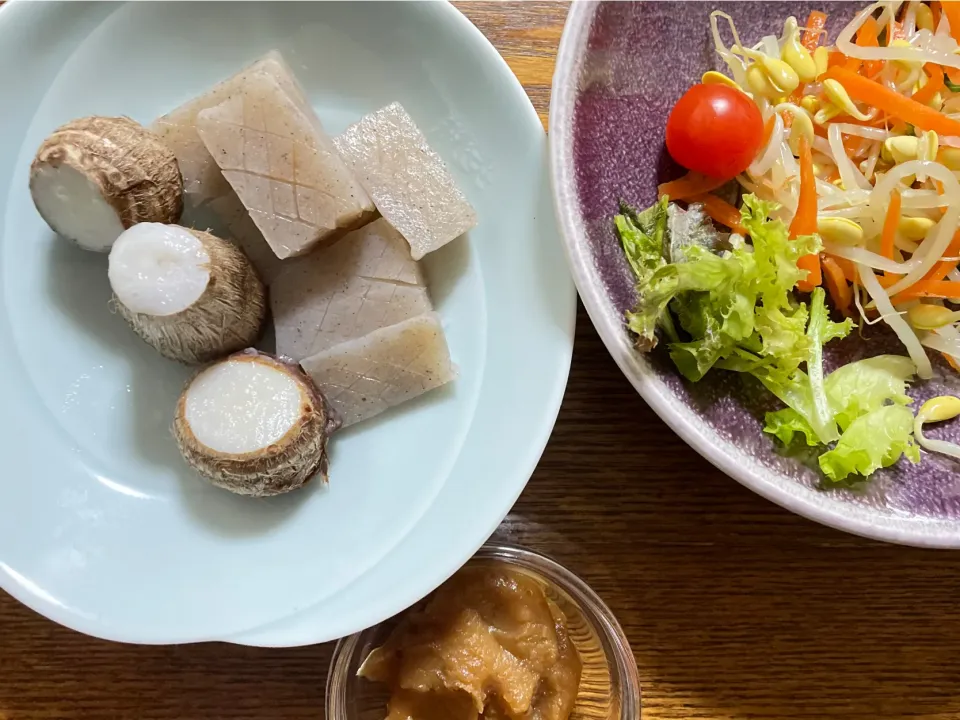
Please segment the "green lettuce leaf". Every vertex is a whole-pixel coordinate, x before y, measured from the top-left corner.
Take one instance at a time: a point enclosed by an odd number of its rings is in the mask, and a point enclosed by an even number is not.
[[[913,401],[905,392],[907,383],[915,373],[915,366],[909,358],[903,356],[883,355],[848,364],[829,374],[823,383],[830,415],[841,431],[846,429],[859,417],[890,404],[907,405]],[[788,405],[788,409],[766,414],[764,431],[776,436],[787,446],[793,441],[795,433],[803,433],[809,445],[816,445],[810,439],[819,435],[814,429],[811,419],[814,413],[812,387],[810,393],[803,392],[803,378],[798,374],[796,385],[779,386],[768,381],[766,385]]]
[[[893,465],[903,455],[913,462],[919,462],[919,449],[913,438],[913,413],[906,406],[894,404],[881,407],[857,418],[847,428],[833,449],[822,454],[819,459],[820,468],[829,480],[835,483],[841,483],[855,473],[865,477],[882,467]]]
[[[743,272],[742,266],[735,258],[718,256],[693,246],[689,252],[695,259],[682,263],[665,265],[654,272],[646,282],[638,284],[639,300],[635,310],[627,313],[627,325],[638,337],[637,345],[641,349],[650,349],[656,345],[655,331],[660,317],[665,312],[670,301],[682,293],[714,291],[736,285]]]
[[[649,208],[640,213],[622,201],[620,205],[621,213],[614,217],[614,225],[627,259],[637,279],[638,288],[647,285],[655,272],[666,265],[664,257],[667,239],[668,207],[668,198],[665,197]],[[668,313],[660,311],[652,320],[652,329],[638,332],[638,348],[646,350],[656,346],[655,328],[660,327],[672,342],[679,340],[674,324]]]
[[[627,259],[639,283],[646,282],[652,273],[666,264],[664,257],[665,234],[667,227],[667,216],[668,198],[664,197],[660,201],[644,211],[639,212],[622,201],[620,207],[621,213],[614,217],[615,227]]]
[[[848,335],[853,325],[849,319],[842,323],[834,323],[829,319],[824,300],[824,291],[818,286],[811,295],[808,324],[804,334],[805,342],[796,341],[797,346],[805,349],[801,359],[806,367],[806,372],[800,369],[789,370],[796,358],[792,358],[787,366],[763,365],[751,371],[767,388],[803,419],[823,444],[835,441],[839,436],[835,414],[827,395],[823,373],[822,349],[824,344],[835,338],[841,338]],[[768,416],[767,425],[779,431],[784,432],[776,422],[771,422]]]
[[[806,360],[806,369],[811,391],[812,415],[806,417],[822,440],[828,442],[836,438],[836,422],[826,394],[823,370],[823,346],[832,339],[842,338],[849,334],[852,328],[852,321],[848,318],[842,323],[831,322],[825,303],[825,293],[822,287],[815,287],[811,295],[810,318],[806,334],[809,340],[808,356]]]
[[[906,356],[881,355],[845,365],[836,370],[827,377],[825,387],[830,407],[841,430],[845,430],[859,417],[890,403],[906,406],[913,401],[906,393],[907,384],[915,373],[915,366],[912,360]]]
[[[770,219],[779,206],[746,194],[741,210],[742,222],[750,238],[750,245],[735,234],[722,253],[705,241],[685,243],[672,250],[669,227],[670,208],[665,199],[640,214],[624,204],[615,220],[621,243],[637,279],[638,303],[627,315],[628,326],[637,336],[637,346],[644,351],[655,346],[658,327],[668,335],[670,356],[683,376],[696,382],[714,367],[753,375],[788,408],[767,414],[764,430],[788,445],[800,438],[807,446],[837,445],[821,454],[820,465],[830,481],[839,482],[853,474],[866,475],[897,460],[903,454],[916,457],[906,385],[915,370],[907,357],[883,356],[849,364],[825,377],[822,350],[827,343],[850,334],[853,321],[832,322],[822,288],[814,288],[807,303],[798,300],[792,290],[806,274],[796,266],[800,257],[820,251],[820,239],[815,235],[791,239],[784,222]]]
[[[685,262],[687,258],[687,249],[692,246],[700,246],[712,251],[717,251],[721,244],[719,235],[711,219],[706,214],[702,205],[698,203],[692,203],[686,211],[675,204],[669,204],[667,211],[667,240],[664,244],[664,257],[669,262]]]
[[[774,412],[766,413],[764,432],[774,435],[786,446],[790,446],[798,435],[802,435],[804,440],[808,446],[815,446],[820,445],[820,441],[816,433],[805,418],[793,408],[787,408]]]

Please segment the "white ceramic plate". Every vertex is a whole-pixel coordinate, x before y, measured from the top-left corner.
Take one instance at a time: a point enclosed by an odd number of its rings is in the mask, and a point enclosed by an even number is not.
[[[221,639],[272,646],[327,641],[381,621],[428,593],[467,560],[494,530],[528,480],[550,433],[565,386],[572,347],[575,293],[563,260],[546,181],[545,138],[539,120],[515,77],[483,36],[450,5],[438,3],[202,3],[62,4],[14,2],[0,10],[0,67],[19,69],[0,75],[4,111],[0,117],[0,281],[4,310],[0,318],[1,447],[6,467],[0,486],[0,586],[42,614],[85,633],[129,642],[166,643]],[[269,500],[249,500],[209,487],[183,466],[169,433],[174,403],[188,371],[155,355],[107,307],[106,257],[77,250],[48,231],[31,204],[27,186],[28,163],[43,137],[60,123],[86,114],[126,115],[146,123],[276,47],[293,67],[330,132],[393,100],[402,102],[449,165],[479,214],[479,228],[426,260],[427,273],[461,376],[455,385],[334,437],[330,483]]]

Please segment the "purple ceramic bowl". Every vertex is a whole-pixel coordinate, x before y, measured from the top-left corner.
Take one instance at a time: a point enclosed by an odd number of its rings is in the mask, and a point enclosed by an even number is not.
[[[664,129],[669,110],[684,91],[708,69],[719,68],[709,30],[709,12],[721,8],[733,16],[745,44],[753,44],[764,34],[779,33],[788,14],[803,20],[814,7],[828,11],[830,40],[861,6],[857,3],[747,2],[582,2],[572,3],[559,49],[550,106],[550,140],[555,201],[572,271],[584,305],[610,353],[644,399],[674,431],[721,470],[764,497],[813,520],[860,535],[909,545],[960,548],[960,466],[952,460],[925,452],[918,466],[902,460],[854,490],[821,490],[819,473],[797,458],[784,456],[761,430],[763,413],[778,406],[771,394],[738,374],[714,371],[696,385],[682,380],[665,354],[640,355],[633,350],[622,316],[635,302],[634,282],[610,222],[620,198],[643,208],[655,201],[657,184],[682,174],[664,149]],[[829,347],[828,367],[885,352],[906,354],[895,338],[881,329],[865,327],[866,340],[857,334]],[[916,406],[928,397],[960,391],[957,375],[940,362],[936,378],[911,389]],[[931,436],[960,441],[960,423],[929,431]]]

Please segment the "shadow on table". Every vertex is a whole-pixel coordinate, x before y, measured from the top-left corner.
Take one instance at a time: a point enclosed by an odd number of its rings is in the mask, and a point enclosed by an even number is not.
[[[887,545],[846,535],[795,516],[764,500],[722,475],[675,436],[649,409],[620,374],[582,313],[570,383],[555,434],[530,485],[500,532],[505,537],[549,553],[581,575],[612,607],[631,641],[641,671],[645,717],[787,720],[793,718],[960,718],[960,684],[952,661],[960,652],[960,554]]]

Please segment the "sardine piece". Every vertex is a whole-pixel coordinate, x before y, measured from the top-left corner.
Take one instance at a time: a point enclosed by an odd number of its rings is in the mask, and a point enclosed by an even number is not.
[[[432,309],[422,273],[418,265],[411,257],[407,242],[382,218],[342,238],[331,247],[319,249],[303,257],[283,262],[282,269],[270,285],[271,306],[276,332],[277,353],[298,361],[341,343],[428,312]]]
[[[275,78],[265,73],[250,73],[234,95],[216,107],[203,110],[197,116],[196,127],[202,141],[241,200],[277,257],[282,259],[303,254],[322,241],[330,241],[369,221],[374,213],[372,202],[339,156],[331,140],[314,120],[303,112]]]
[[[440,321],[436,313],[430,313],[373,332],[363,337],[343,343],[302,361],[301,365],[339,414],[345,426],[366,420],[386,410],[454,380],[457,372],[451,361]]]
[[[266,74],[275,79],[289,97],[306,113],[312,111],[303,91],[291,70],[279,52],[274,50],[236,74],[156,120],[149,128],[160,137],[176,156],[183,176],[185,203],[187,207],[197,207],[211,200],[234,193],[223,177],[219,167],[200,139],[196,127],[197,116],[203,110],[217,106],[236,93],[251,74]]]
[[[425,138],[400,103],[392,103],[356,123],[335,139],[336,146],[349,167],[355,172],[379,211],[409,242],[414,260],[418,260],[474,227],[477,223],[476,212],[457,185],[441,158],[428,145]]]

